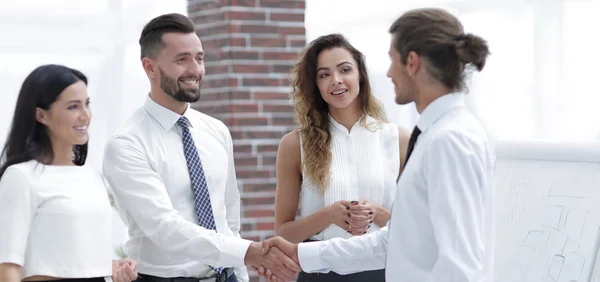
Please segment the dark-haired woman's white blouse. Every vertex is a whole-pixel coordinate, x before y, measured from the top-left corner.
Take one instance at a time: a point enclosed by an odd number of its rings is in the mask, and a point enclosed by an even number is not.
[[[12,263],[22,266],[23,278],[35,275],[40,275],[65,278],[110,277],[112,272],[112,258],[114,250],[111,242],[112,212],[102,175],[89,166],[50,166],[41,164],[35,161],[30,161],[10,166],[0,180],[0,263]]]

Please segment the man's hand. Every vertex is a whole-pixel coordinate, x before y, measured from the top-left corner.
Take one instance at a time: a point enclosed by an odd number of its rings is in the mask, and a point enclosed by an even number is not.
[[[299,265],[298,252],[298,245],[289,242],[279,236],[277,236],[264,241],[263,242],[263,254],[274,251],[280,251],[293,260],[297,264]],[[257,265],[252,267],[257,271],[260,276],[263,276],[271,281],[290,281],[281,278],[277,274],[276,270],[272,269],[267,266],[261,265],[259,266]],[[299,266],[294,276],[295,279],[297,272],[301,271]]]
[[[113,260],[112,267],[112,282],[131,282],[138,278],[137,265],[133,260],[123,259],[125,260]]]
[[[260,267],[263,267],[270,270],[271,281],[291,281],[295,279],[297,274],[301,269],[298,264],[297,253],[297,246],[294,251],[292,244],[279,237],[275,237],[259,243],[255,242],[251,244],[246,254],[245,261],[246,265],[251,265],[256,269]]]

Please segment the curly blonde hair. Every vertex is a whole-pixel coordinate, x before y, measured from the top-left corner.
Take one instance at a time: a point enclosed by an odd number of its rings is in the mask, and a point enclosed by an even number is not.
[[[323,196],[330,182],[330,170],[332,157],[329,112],[328,104],[322,98],[316,82],[317,76],[317,58],[322,51],[334,48],[343,48],[350,52],[358,66],[359,74],[359,84],[360,88],[358,96],[360,109],[363,114],[359,123],[364,127],[369,127],[366,122],[366,117],[370,116],[381,122],[387,122],[383,108],[372,94],[365,62],[364,55],[356,49],[340,34],[328,34],[320,37],[313,41],[300,53],[298,62],[291,71],[291,79],[292,91],[291,96],[295,106],[295,121],[299,127],[299,131],[302,141],[303,159],[302,163],[306,173],[306,178],[313,182],[318,192]]]

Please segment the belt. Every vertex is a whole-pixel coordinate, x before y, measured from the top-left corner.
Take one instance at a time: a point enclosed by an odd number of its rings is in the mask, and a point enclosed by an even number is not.
[[[94,278],[72,278],[64,279],[52,280],[48,280],[36,281],[39,282],[104,282],[106,281],[104,277],[98,277]]]
[[[212,276],[203,278],[183,277],[168,278],[158,277],[150,275],[140,273],[139,275],[141,279],[138,279],[138,281],[166,282],[226,282],[229,277],[234,273],[233,268],[225,268],[220,274],[216,274]]]

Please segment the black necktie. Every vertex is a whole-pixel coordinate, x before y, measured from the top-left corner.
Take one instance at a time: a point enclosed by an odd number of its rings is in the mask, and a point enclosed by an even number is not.
[[[421,132],[419,128],[416,125],[410,137],[407,150],[407,154],[404,167],[406,167],[406,165],[411,155],[418,137],[419,136]]]

